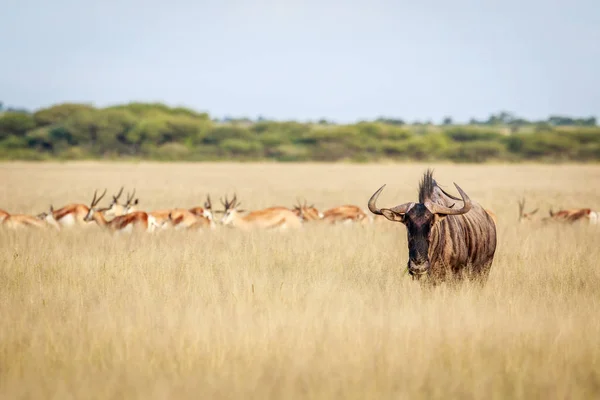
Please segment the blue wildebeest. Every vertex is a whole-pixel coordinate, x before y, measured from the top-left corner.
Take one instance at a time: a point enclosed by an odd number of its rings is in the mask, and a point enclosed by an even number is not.
[[[462,199],[452,196],[439,187],[433,178],[431,170],[427,170],[420,184],[419,191],[419,203],[410,202],[390,208],[377,209],[376,202],[385,185],[372,195],[368,203],[369,210],[375,214],[384,216],[391,221],[403,223],[407,227],[409,256],[408,271],[415,280],[424,275],[428,276],[428,281],[434,285],[441,282],[462,280],[465,276],[484,285],[489,274],[496,248],[496,226],[489,214],[477,203],[471,200],[459,186],[455,185]],[[462,201],[462,206],[455,207],[457,201]]]

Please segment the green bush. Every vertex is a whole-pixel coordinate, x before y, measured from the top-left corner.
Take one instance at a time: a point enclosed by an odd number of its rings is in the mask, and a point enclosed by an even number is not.
[[[443,132],[449,139],[456,142],[493,141],[499,140],[503,135],[496,129],[478,127],[461,126],[457,127],[448,128]]]
[[[489,160],[498,159],[502,157],[506,149],[504,145],[501,143],[484,140],[482,141],[471,141],[457,144],[448,149],[446,156],[451,160],[459,162],[484,162]]]
[[[220,147],[225,153],[230,154],[235,156],[237,155],[248,156],[252,155],[257,156],[261,155],[263,147],[259,142],[234,138],[223,140],[225,141],[221,142]]]
[[[40,126],[54,125],[62,123],[74,114],[84,111],[92,111],[95,109],[91,105],[70,103],[63,103],[47,108],[41,109],[34,113],[33,117],[37,125]]]
[[[4,139],[10,136],[25,136],[27,132],[36,127],[35,121],[31,115],[29,114],[18,112],[7,112],[0,115],[0,140]]]
[[[213,160],[342,161],[365,162],[385,159],[408,160],[449,160],[457,162],[484,162],[492,160],[600,161],[600,129],[592,118],[576,119],[565,117],[553,120],[530,122],[503,114],[483,122],[473,121],[471,125],[419,123],[407,124],[398,120],[381,118],[375,121],[365,121],[354,124],[337,124],[325,121],[318,123],[303,123],[295,121],[252,121],[248,119],[227,119],[227,123],[211,119],[208,114],[181,107],[171,107],[158,103],[139,103],[135,102],[106,108],[98,108],[85,104],[64,103],[39,110],[33,113],[12,111],[0,113],[0,159],[84,159],[105,158],[110,159]]]

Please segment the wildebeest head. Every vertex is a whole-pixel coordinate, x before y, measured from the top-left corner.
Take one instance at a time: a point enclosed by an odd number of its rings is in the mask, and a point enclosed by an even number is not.
[[[427,273],[430,266],[429,253],[429,249],[431,241],[431,236],[434,226],[448,215],[458,215],[467,213],[471,208],[471,200],[467,195],[459,186],[455,184],[464,204],[462,208],[458,209],[454,209],[452,205],[448,207],[434,202],[427,194],[423,196],[423,189],[421,189],[420,198],[418,203],[412,202],[405,203],[391,208],[377,208],[376,203],[378,197],[386,185],[384,185],[377,191],[373,194],[368,203],[369,210],[375,214],[384,216],[391,221],[403,223],[407,229],[409,255],[408,266],[408,270],[411,275],[421,275]],[[431,188],[427,188],[430,192],[435,184],[432,180]],[[431,179],[430,174],[427,178]]]

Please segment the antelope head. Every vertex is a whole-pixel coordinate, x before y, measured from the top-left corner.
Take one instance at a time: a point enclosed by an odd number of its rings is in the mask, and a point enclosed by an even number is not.
[[[134,201],[135,193],[136,189],[134,188],[132,193],[130,196],[128,191],[127,195],[127,199],[124,207],[125,209],[125,214],[128,214],[137,211],[137,206],[139,203],[139,199],[137,198],[136,197]]]
[[[44,221],[55,228],[60,230],[60,226],[59,224],[54,217],[54,209],[52,205],[50,205],[49,208],[49,212],[43,212],[37,215],[36,217],[41,220]]]
[[[212,206],[212,205],[209,193],[207,196],[206,200],[204,204],[203,216],[207,218],[212,222],[213,221]]]
[[[126,207],[118,202],[123,192],[124,187],[121,187],[118,193],[112,196],[111,202],[107,208],[101,210],[105,216],[109,216],[113,217],[122,215],[126,214]]]
[[[314,204],[308,205],[306,199],[302,204],[298,198],[297,203],[293,209],[294,213],[304,221],[309,221],[318,220],[323,218],[323,214],[317,210],[314,206]]]
[[[525,212],[525,198],[522,198],[522,199],[518,201],[519,209],[519,222],[528,221],[529,221],[533,220],[533,215],[535,215],[539,209],[539,208],[534,209],[534,210],[529,212]]]
[[[88,212],[84,218],[84,221],[89,222],[93,220],[94,218],[94,213],[98,211],[96,207],[100,201],[104,196],[106,193],[106,189],[100,197],[97,197],[97,191],[94,192],[94,196],[90,206]]]
[[[222,225],[230,225],[238,215],[238,213],[244,211],[237,208],[241,205],[241,202],[238,202],[236,194],[234,194],[233,198],[230,202],[226,196],[224,201],[221,197],[220,201],[224,207],[223,216],[220,221]]]

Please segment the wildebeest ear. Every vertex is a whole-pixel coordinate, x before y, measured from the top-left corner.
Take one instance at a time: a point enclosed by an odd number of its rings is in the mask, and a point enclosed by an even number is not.
[[[404,222],[404,214],[399,214],[389,209],[381,209],[381,212],[388,220],[396,222]]]

